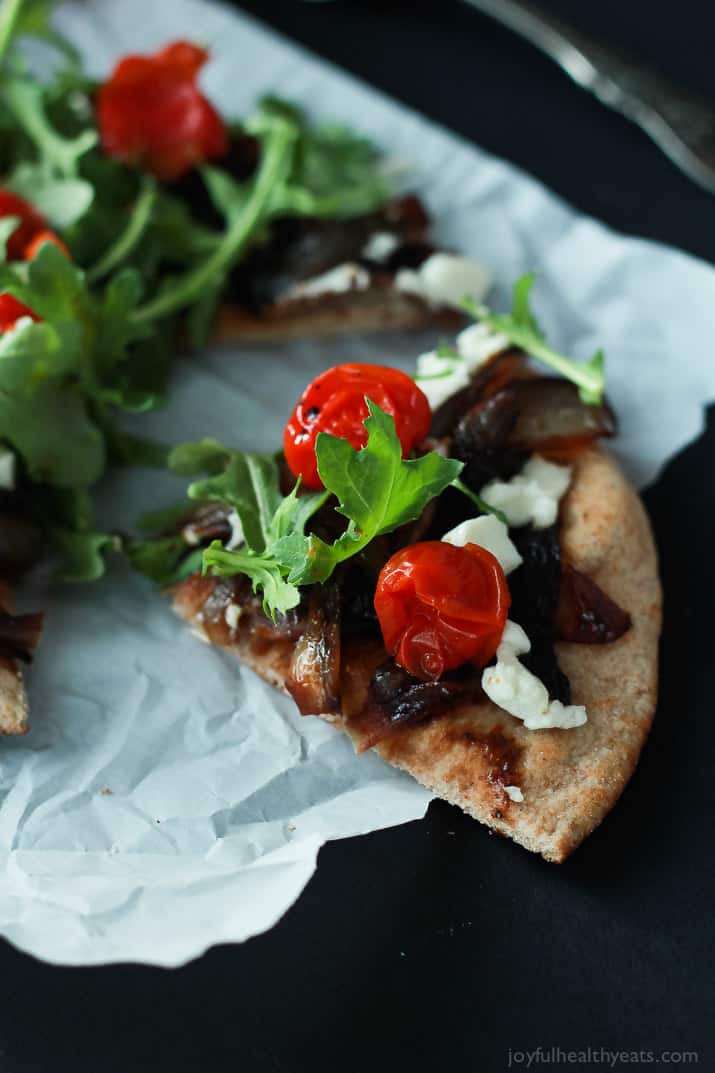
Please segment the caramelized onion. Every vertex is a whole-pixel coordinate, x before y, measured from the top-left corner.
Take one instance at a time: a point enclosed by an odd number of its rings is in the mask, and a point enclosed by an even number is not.
[[[286,687],[304,715],[330,714],[339,712],[340,690],[340,594],[337,585],[322,585],[314,588],[310,596],[305,629],[295,646]]]
[[[562,574],[556,623],[559,638],[565,641],[588,644],[601,644],[613,642],[623,635],[631,626],[631,616],[604,593],[593,580],[570,565],[566,565]]]
[[[512,392],[518,416],[509,436],[510,446],[531,450],[568,449],[585,445],[600,437],[614,436],[616,429],[615,415],[607,403],[597,406],[586,404],[580,399],[577,386],[566,380],[554,378],[535,378],[512,381],[508,390]]]
[[[360,731],[360,752],[367,750],[405,727],[419,724],[445,713],[458,701],[468,701],[483,697],[481,686],[481,670],[472,665],[468,665],[433,682],[426,682],[415,678],[395,663],[394,659],[390,659],[376,670],[369,688],[367,701],[362,710],[349,718],[350,726]]]

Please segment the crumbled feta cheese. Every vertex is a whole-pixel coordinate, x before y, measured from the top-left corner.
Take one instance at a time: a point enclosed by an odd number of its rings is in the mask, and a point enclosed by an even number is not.
[[[232,510],[227,519],[231,527],[231,534],[229,540],[225,546],[227,550],[234,550],[244,543],[245,537],[241,521],[236,511]]]
[[[504,791],[511,800],[517,803],[520,803],[524,801],[524,796],[520,787],[513,785],[509,786],[504,786]]]
[[[416,382],[427,397],[433,410],[450,397],[468,385],[472,374],[505,349],[508,344],[506,338],[480,323],[471,326],[460,333],[456,339],[456,352],[454,356],[443,356],[434,351],[420,355],[417,360]]]
[[[310,297],[327,293],[341,293],[353,290],[363,290],[368,288],[370,283],[370,273],[364,268],[355,262],[348,262],[337,266],[319,275],[300,282],[292,286],[285,296],[288,299]]]
[[[433,411],[454,394],[468,386],[470,380],[469,371],[465,363],[457,359],[443,358],[434,351],[420,355],[417,360],[417,373],[415,380],[419,388],[424,392]]]
[[[482,677],[482,687],[489,698],[500,707],[523,721],[526,729],[542,729],[554,727],[568,729],[582,725],[588,720],[585,707],[578,705],[565,706],[559,701],[550,701],[546,688],[538,678],[519,662],[518,656],[529,651],[532,645],[523,629],[508,619],[497,652],[497,665],[485,668]]]
[[[203,642],[207,644],[211,643],[208,636],[205,631],[203,627],[199,626],[191,626],[191,633],[196,637]]]
[[[418,295],[430,303],[460,308],[462,299],[468,294],[478,302],[483,299],[491,283],[491,276],[487,268],[478,262],[460,256],[444,253],[435,253],[430,256],[415,270],[403,268],[396,273],[395,284],[398,290]]]
[[[400,246],[400,239],[392,232],[383,231],[373,233],[368,239],[361,252],[362,257],[368,260],[381,264],[387,261],[392,254]]]
[[[0,447],[0,489],[11,490],[15,489],[15,466],[16,460],[14,452],[8,448]]]
[[[486,324],[479,322],[468,327],[458,334],[455,341],[457,350],[471,371],[475,371],[496,355],[509,347],[509,341],[506,336],[495,332]]]
[[[462,547],[468,543],[477,544],[493,554],[507,575],[522,563],[523,559],[509,537],[507,526],[496,515],[488,514],[466,520],[443,535],[443,541]]]
[[[231,630],[235,631],[238,625],[242,612],[242,610],[240,606],[234,603],[229,603],[226,607],[224,615],[226,623]]]
[[[182,531],[182,535],[185,543],[191,546],[196,546],[200,544],[201,538],[194,525],[190,524],[185,526]]]
[[[491,481],[480,490],[480,495],[485,501],[505,514],[509,525],[515,527],[532,523],[535,528],[545,528],[556,522],[559,501],[568,488],[571,480],[571,467],[552,463],[535,454],[519,473],[506,482],[497,480]]]

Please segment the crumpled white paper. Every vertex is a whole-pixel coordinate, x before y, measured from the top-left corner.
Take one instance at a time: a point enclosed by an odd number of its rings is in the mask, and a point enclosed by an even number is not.
[[[0,932],[21,948],[54,963],[91,964],[130,960],[168,966],[179,965],[216,943],[241,940],[269,928],[296,899],[314,871],[322,842],[421,817],[431,795],[369,754],[356,759],[347,738],[317,720],[299,718],[293,706],[222,652],[205,646],[184,627],[144,581],[121,567],[95,586],[62,589],[47,600],[48,623],[39,658],[29,677],[33,730],[24,740],[4,740],[0,754]],[[227,114],[245,114],[256,95],[269,90],[298,100],[317,114],[342,118],[361,128],[414,168],[414,183],[433,211],[440,240],[485,260],[495,271],[494,305],[506,305],[512,280],[530,267],[539,270],[537,309],[548,335],[565,350],[586,358],[600,345],[606,350],[610,392],[623,422],[617,450],[639,485],[651,480],[665,460],[701,430],[703,403],[715,397],[715,366],[710,353],[715,330],[715,271],[676,251],[615,235],[594,221],[577,216],[538,183],[226,9],[191,0],[103,0],[64,6],[58,22],[83,50],[92,72],[101,76],[123,51],[153,49],[172,37],[200,37],[214,48],[205,86]],[[384,338],[212,352],[181,364],[169,409],[141,421],[143,431],[171,441],[211,435],[244,448],[273,449],[286,415],[302,387],[323,367],[349,358],[409,364],[426,340]],[[120,525],[143,509],[173,500],[180,486],[163,474],[133,473],[114,478],[103,491],[104,521]]]

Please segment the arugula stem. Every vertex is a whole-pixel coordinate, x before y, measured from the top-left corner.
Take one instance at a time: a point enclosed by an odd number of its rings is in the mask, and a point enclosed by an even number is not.
[[[16,25],[24,0],[4,0],[0,9],[0,61],[4,58],[14,35]]]
[[[136,310],[132,318],[135,323],[142,323],[166,316],[179,310],[191,302],[207,288],[213,285],[229,267],[247,243],[265,213],[278,181],[284,172],[286,160],[295,137],[295,130],[287,124],[275,125],[267,136],[262,156],[262,162],[251,193],[243,210],[229,228],[221,245],[204,262],[181,278],[165,292]]]
[[[41,102],[43,92],[40,86],[28,79],[20,78],[8,79],[4,92],[4,102],[12,112],[27,134],[54,169],[65,178],[74,178],[77,173],[79,157],[95,145],[98,138],[97,132],[93,130],[84,131],[72,139],[65,139],[58,134],[49,122]]]
[[[156,184],[151,180],[146,183],[137,200],[126,228],[98,261],[87,272],[87,278],[92,284],[110,272],[129,256],[135,248],[142,237],[151,218],[157,195]]]
[[[452,486],[472,501],[477,507],[481,513],[490,513],[494,515],[505,524],[508,524],[507,519],[503,512],[498,509],[493,507],[474,492],[457,477],[452,483]]]
[[[590,362],[578,362],[554,350],[545,343],[539,342],[531,333],[521,332],[517,327],[509,329],[508,334],[511,342],[520,347],[534,357],[540,360],[590,394],[599,395],[603,388],[603,375],[600,371],[594,372]]]

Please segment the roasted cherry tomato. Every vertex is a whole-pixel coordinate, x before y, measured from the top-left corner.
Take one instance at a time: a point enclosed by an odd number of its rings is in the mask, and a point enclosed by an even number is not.
[[[10,216],[19,217],[20,223],[10,237],[7,243],[7,252],[9,260],[22,260],[25,256],[25,251],[34,238],[36,234],[46,228],[46,221],[34,208],[31,204],[11,192],[0,190],[0,218],[6,218]]]
[[[284,435],[284,451],[288,465],[295,476],[300,476],[305,487],[318,490],[322,484],[317,468],[315,445],[317,434],[322,431],[346,440],[357,450],[366,444],[368,434],[363,422],[368,416],[366,397],[394,418],[396,432],[402,446],[404,458],[428,434],[431,423],[431,411],[426,397],[409,376],[398,369],[368,364],[345,364],[328,369],[314,380],[300,398],[285,428]]]
[[[98,90],[97,111],[102,146],[107,154],[130,164],[142,164],[162,181],[175,181],[199,163],[222,156],[228,151],[229,139],[226,127],[217,112],[201,92],[197,84],[198,72],[208,58],[208,52],[188,42],[178,41],[151,55],[130,55],[120,60],[109,80]]]
[[[63,254],[69,258],[70,254],[67,248],[60,238],[55,233],[50,230],[45,228],[37,232],[24,248],[23,255],[24,260],[29,261],[33,260],[43,245],[48,242],[54,244]]]
[[[42,319],[38,316],[28,307],[9,294],[0,294],[0,333],[4,333],[14,328],[17,321],[23,317],[29,317],[34,321],[38,322]]]
[[[503,570],[497,559],[485,549],[472,543],[461,547],[437,540],[406,546],[390,558],[379,575],[374,602],[386,648],[409,673],[423,680],[435,680],[445,672],[472,660],[482,667],[493,657],[501,639],[510,603],[510,594]]]

